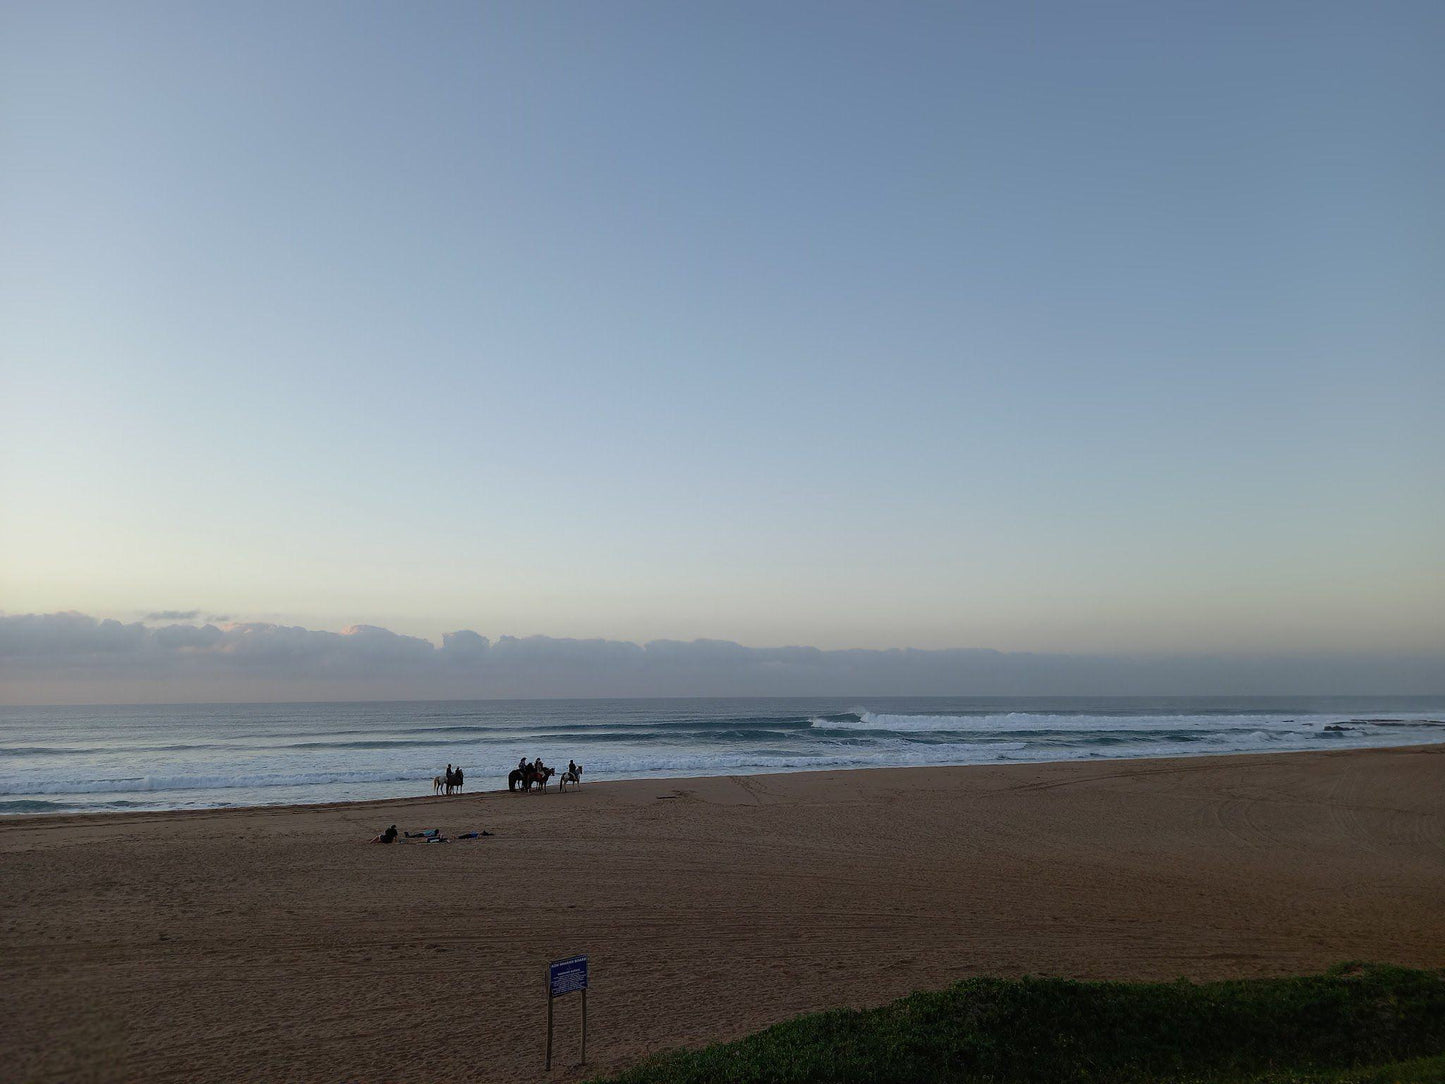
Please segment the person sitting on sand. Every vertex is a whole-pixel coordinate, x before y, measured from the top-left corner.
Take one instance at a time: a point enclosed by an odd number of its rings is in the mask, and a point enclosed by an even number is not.
[[[398,831],[396,826],[392,825],[383,833],[373,838],[370,842],[375,843],[390,844],[394,842],[398,835]]]

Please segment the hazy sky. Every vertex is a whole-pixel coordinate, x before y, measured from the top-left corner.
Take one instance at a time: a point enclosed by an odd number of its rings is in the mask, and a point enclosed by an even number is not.
[[[333,629],[362,622],[436,640],[447,630],[625,639],[717,637],[746,643],[1060,651],[1445,653],[1445,4],[477,4],[4,4],[0,23],[0,611],[70,610],[128,621],[164,609]]]

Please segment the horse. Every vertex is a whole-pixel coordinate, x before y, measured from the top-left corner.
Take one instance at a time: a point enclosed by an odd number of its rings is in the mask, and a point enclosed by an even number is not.
[[[439,775],[433,778],[432,782],[434,794],[441,794],[446,784],[445,776]]]
[[[455,770],[454,774],[453,785],[456,791],[460,794],[463,784],[463,771],[459,765]]]
[[[528,792],[534,784],[539,784],[545,791],[546,779],[555,773],[555,769],[544,766],[540,774],[533,766],[529,765],[526,769],[513,769],[508,776],[508,791],[515,791],[519,782],[523,792]]]
[[[582,766],[578,765],[575,770],[568,770],[563,772],[559,779],[559,790],[564,791],[567,784],[570,783],[580,788],[580,776],[582,772]]]

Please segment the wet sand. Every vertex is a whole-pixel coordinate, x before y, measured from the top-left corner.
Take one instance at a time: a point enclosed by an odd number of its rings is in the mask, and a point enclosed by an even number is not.
[[[0,1078],[7,1080],[498,1080],[542,1074],[546,961],[584,951],[592,959],[587,1072],[575,1067],[579,997],[559,999],[553,1079],[577,1079],[670,1046],[733,1038],[810,1009],[872,1005],[974,974],[1173,979],[1311,972],[1348,958],[1445,968],[1445,745],[1409,749],[979,767],[909,769],[592,784],[566,794],[487,793],[334,806],[0,819]],[[367,845],[364,841],[393,822],[403,829],[492,830],[494,837],[441,845]]]

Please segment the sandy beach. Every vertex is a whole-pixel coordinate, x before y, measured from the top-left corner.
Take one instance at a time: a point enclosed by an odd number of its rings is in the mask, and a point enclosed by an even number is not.
[[[590,784],[567,794],[486,793],[333,806],[0,820],[0,1012],[0,1077],[9,1080],[496,1080],[541,1074],[547,960],[587,952],[591,956],[588,1067],[576,1067],[578,997],[559,1000],[553,1079],[578,1079],[671,1046],[732,1038],[810,1009],[871,1005],[973,974],[1175,979],[1311,972],[1346,958],[1445,967],[1445,745],[1389,750],[804,774]],[[402,830],[491,831],[492,837],[440,845],[369,846],[364,841],[393,822]]]

